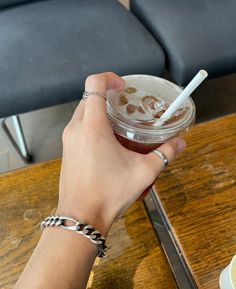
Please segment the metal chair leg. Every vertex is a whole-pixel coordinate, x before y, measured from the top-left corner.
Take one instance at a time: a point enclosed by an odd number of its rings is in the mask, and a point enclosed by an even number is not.
[[[20,119],[18,115],[15,115],[11,117],[13,121],[13,126],[15,130],[16,134],[16,140],[15,140],[10,131],[6,123],[6,119],[2,119],[1,122],[1,126],[6,139],[13,149],[17,154],[25,163],[29,163],[32,161],[32,157],[29,152],[27,146],[24,135]]]

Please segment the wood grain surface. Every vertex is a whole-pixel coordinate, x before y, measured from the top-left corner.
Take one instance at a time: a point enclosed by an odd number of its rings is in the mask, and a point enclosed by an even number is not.
[[[54,212],[57,201],[60,164],[60,160],[56,160],[6,174],[0,176],[0,289],[11,289],[22,271],[30,256],[40,236],[39,224],[42,219]],[[88,288],[102,289],[122,289],[133,288],[138,289],[144,288],[175,289],[177,288],[166,260],[149,221],[142,203],[137,201],[127,212],[126,214],[115,223],[109,235],[108,242],[109,249],[107,258],[101,260],[97,258],[88,283]]]
[[[184,153],[162,173],[156,182],[155,187],[157,191],[179,244],[196,281],[200,289],[219,289],[219,277],[220,273],[229,262],[233,255],[236,254],[236,113],[229,116],[195,126],[186,136],[188,147]]]

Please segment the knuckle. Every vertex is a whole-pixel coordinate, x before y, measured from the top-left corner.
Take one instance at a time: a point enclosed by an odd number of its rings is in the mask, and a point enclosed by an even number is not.
[[[111,71],[109,71],[105,73],[111,77],[117,77],[117,74]]]
[[[62,142],[64,146],[67,145],[68,142],[71,136],[71,127],[69,123],[64,129],[62,135]]]
[[[102,77],[98,74],[91,74],[93,75],[89,75],[86,79],[85,84],[89,86],[89,85],[93,85],[93,84],[98,82],[101,78]]]

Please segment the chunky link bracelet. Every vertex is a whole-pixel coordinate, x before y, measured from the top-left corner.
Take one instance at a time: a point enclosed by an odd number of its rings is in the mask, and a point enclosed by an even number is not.
[[[106,253],[107,246],[105,244],[105,239],[98,230],[94,229],[91,225],[87,224],[83,221],[79,220],[74,220],[73,218],[62,216],[49,216],[41,223],[41,227],[42,231],[45,227],[54,227],[52,226],[60,227],[66,230],[74,231],[84,236],[90,240],[92,242],[97,245],[97,256],[100,257],[104,257]],[[72,223],[72,225],[67,225],[68,222]]]

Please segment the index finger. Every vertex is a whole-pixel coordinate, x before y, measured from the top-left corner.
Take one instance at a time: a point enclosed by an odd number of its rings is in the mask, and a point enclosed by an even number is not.
[[[93,92],[102,93],[106,95],[108,90],[112,89],[113,90],[120,90],[124,88],[125,84],[124,80],[114,73],[110,72],[105,72],[107,73],[103,73],[91,75],[86,79],[85,86],[85,91],[89,92]],[[106,101],[102,96],[92,95],[87,98],[85,102],[84,113],[84,121],[89,122],[98,120],[103,123],[108,121],[106,110]]]

